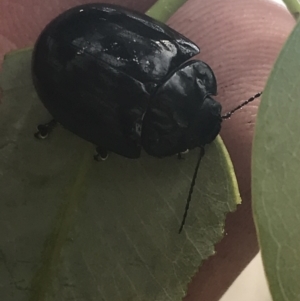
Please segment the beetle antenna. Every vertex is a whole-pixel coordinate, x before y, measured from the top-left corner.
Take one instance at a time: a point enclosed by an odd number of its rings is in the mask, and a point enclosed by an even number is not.
[[[192,195],[194,186],[195,186],[195,182],[197,177],[198,171],[200,164],[201,160],[203,157],[205,153],[205,151],[204,146],[200,146],[200,151],[199,156],[196,167],[194,173],[190,188],[186,204],[185,210],[181,224],[179,231],[179,235],[180,234],[182,230],[186,220],[187,215],[189,208]]]
[[[260,92],[256,94],[247,100],[245,101],[241,104],[231,111],[222,116],[222,119],[229,119],[232,115],[235,112],[243,107],[249,103],[253,101],[261,96],[263,92]]]

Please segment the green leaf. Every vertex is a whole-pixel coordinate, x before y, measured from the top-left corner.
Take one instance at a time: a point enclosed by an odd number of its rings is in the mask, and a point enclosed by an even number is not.
[[[1,193],[0,212],[0,258],[3,265],[0,269],[1,296],[4,301],[28,300],[33,301],[55,301],[75,299],[84,300],[144,301],[181,300],[184,295],[188,284],[203,260],[214,253],[214,244],[223,237],[225,214],[234,210],[240,201],[236,180],[228,154],[220,138],[206,148],[207,153],[201,164],[186,225],[181,235],[178,232],[199,150],[191,151],[185,160],[177,160],[176,156],[163,159],[152,158],[144,153],[140,159],[132,160],[113,154],[103,163],[93,161],[93,146],[59,126],[49,138],[43,141],[35,140],[33,136],[37,124],[48,121],[50,116],[38,99],[31,82],[30,70],[31,50],[23,50],[6,56],[0,80],[4,93],[3,103],[0,107],[0,166],[1,174],[0,189]]]
[[[255,220],[264,264],[272,296],[274,301],[280,301],[287,300],[292,301],[300,300],[300,288],[299,284],[300,272],[300,206],[299,198],[300,192],[299,180],[300,176],[300,141],[299,137],[300,129],[300,59],[300,24],[298,23],[285,45],[274,67],[265,89],[257,118],[252,160],[253,206]]]

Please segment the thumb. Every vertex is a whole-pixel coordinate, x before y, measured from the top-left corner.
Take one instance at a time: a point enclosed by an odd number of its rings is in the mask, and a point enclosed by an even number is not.
[[[190,0],[169,20],[168,24],[195,42],[200,47],[201,52],[198,58],[209,64],[215,72],[218,84],[218,95],[216,99],[223,105],[223,114],[234,108],[244,100],[263,90],[269,73],[284,42],[295,24],[294,20],[285,7],[269,0],[209,0]],[[207,300],[211,301],[218,300],[225,291],[258,251],[255,229],[252,218],[251,205],[251,175],[250,170],[252,141],[256,114],[259,103],[258,99],[234,114],[230,120],[224,121],[221,135],[228,149],[234,165],[243,202],[235,213],[228,215],[225,229],[228,235],[216,246],[217,254],[205,262],[191,283],[186,300]]]

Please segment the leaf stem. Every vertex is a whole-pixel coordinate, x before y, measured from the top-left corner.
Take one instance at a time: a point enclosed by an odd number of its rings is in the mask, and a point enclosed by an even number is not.
[[[297,20],[300,14],[300,1],[298,0],[283,0],[283,1],[292,15],[293,15],[296,20]]]
[[[158,0],[145,14],[159,21],[164,22],[166,22],[180,7],[188,0]]]

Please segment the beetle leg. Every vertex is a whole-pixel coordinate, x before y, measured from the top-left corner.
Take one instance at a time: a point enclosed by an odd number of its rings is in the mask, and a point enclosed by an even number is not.
[[[34,135],[37,139],[43,139],[47,138],[50,132],[56,127],[58,123],[57,121],[53,119],[49,122],[45,124],[41,124],[37,126],[38,133],[37,131]]]
[[[179,161],[180,160],[184,158],[182,156],[181,153],[178,153],[177,156]]]
[[[188,149],[183,152],[178,153],[177,156],[179,160],[185,159],[184,156],[186,154],[189,152],[189,149]]]
[[[108,157],[108,152],[105,148],[97,147],[96,146],[96,150],[97,154],[95,156],[94,154],[94,159],[97,161],[105,161]]]

